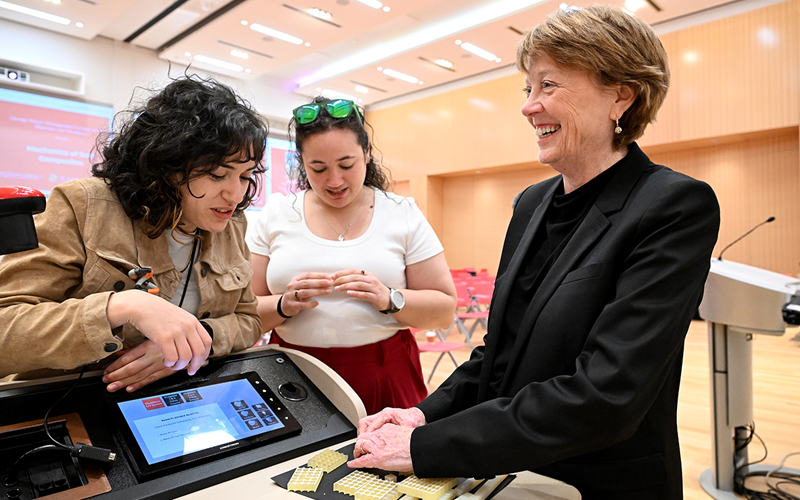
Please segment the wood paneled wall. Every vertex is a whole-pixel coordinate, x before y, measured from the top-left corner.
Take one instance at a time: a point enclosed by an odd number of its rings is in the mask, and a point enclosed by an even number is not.
[[[774,215],[775,221],[765,225],[726,251],[725,259],[740,262],[786,274],[800,275],[800,144],[797,127],[791,127],[764,138],[737,141],[725,144],[674,151],[652,152],[644,148],[654,162],[666,165],[673,169],[709,183],[715,189],[721,208],[721,227],[714,255],[718,255],[723,248],[757,224]]]
[[[795,193],[800,187],[800,147],[798,143],[800,95],[800,0],[792,0],[660,36],[669,55],[672,78],[670,91],[656,121],[638,142],[654,160],[712,184],[722,206],[722,225],[717,250],[771,215],[777,219],[726,253],[730,259],[788,274],[800,275],[800,212]],[[377,132],[375,140],[403,193],[414,196],[442,240],[449,266],[496,269],[513,197],[526,186],[555,174],[550,168],[538,163],[535,136],[519,110],[524,101],[522,75],[513,75],[367,113],[367,117]]]

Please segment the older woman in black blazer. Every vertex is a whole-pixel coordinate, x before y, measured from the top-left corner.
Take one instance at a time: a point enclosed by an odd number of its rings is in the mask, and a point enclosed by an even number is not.
[[[526,101],[521,110],[538,136],[539,159],[561,175],[527,188],[517,202],[504,244],[485,342],[440,388],[412,410],[385,410],[360,422],[353,467],[375,466],[392,470],[412,470],[421,477],[494,475],[528,469],[576,485],[584,499],[682,499],[682,482],[676,412],[685,334],[700,301],[719,227],[719,206],[710,186],[652,162],[633,141],[642,135],[666,96],[669,74],[665,50],[648,24],[613,7],[595,6],[561,10],[522,37],[518,50],[517,65],[526,75]]]

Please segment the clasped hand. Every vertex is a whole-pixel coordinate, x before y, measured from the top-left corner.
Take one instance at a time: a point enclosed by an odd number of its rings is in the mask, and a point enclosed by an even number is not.
[[[370,302],[379,310],[389,309],[389,289],[373,274],[364,270],[350,269],[339,271],[331,275],[323,273],[304,273],[293,278],[287,286],[281,301],[281,311],[288,316],[293,316],[303,310],[316,307],[319,303],[311,299],[318,296],[328,295],[335,291],[346,292],[348,296]]]

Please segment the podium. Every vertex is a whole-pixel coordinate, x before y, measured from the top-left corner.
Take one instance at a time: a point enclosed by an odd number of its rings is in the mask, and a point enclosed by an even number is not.
[[[711,259],[711,267],[705,286],[704,297],[699,309],[700,315],[708,323],[713,465],[701,474],[701,485],[710,496],[722,500],[739,500],[734,494],[734,476],[736,469],[748,462],[746,446],[741,446],[749,435],[744,427],[753,422],[752,344],[755,334],[782,336],[786,326],[782,314],[782,308],[800,286],[797,278],[734,262]],[[757,466],[767,470],[774,467]]]

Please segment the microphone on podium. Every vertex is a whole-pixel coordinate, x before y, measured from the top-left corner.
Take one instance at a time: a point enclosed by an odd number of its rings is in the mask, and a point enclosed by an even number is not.
[[[774,215],[766,220],[758,224],[743,235],[735,240],[724,248],[719,255],[718,260],[722,261],[722,256],[725,251],[732,246],[754,231],[759,227],[767,223],[773,222],[775,219]]]

